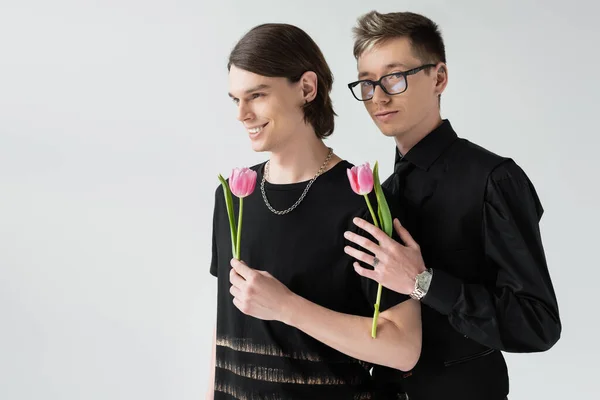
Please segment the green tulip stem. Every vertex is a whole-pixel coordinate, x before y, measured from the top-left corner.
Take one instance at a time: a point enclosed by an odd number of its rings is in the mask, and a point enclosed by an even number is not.
[[[239,197],[239,213],[237,231],[236,252],[236,256],[235,254],[236,259],[240,260],[240,252],[241,234],[242,228],[243,206],[243,197]]]

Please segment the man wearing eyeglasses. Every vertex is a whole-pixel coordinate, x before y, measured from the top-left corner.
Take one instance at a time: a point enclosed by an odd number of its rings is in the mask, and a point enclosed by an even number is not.
[[[354,53],[357,60],[359,80],[348,85],[354,97],[362,103],[382,133],[396,141],[394,173],[384,184],[396,197],[408,216],[402,228],[396,220],[396,229],[407,229],[419,245],[407,247],[400,244],[387,251],[357,234],[346,233],[347,238],[364,249],[347,248],[346,252],[358,260],[377,266],[373,271],[354,265],[359,274],[378,282],[387,288],[421,301],[423,338],[421,358],[413,370],[404,373],[377,366],[373,375],[393,392],[402,386],[411,400],[466,399],[505,400],[509,390],[508,373],[502,352],[541,352],[550,349],[560,337],[561,329],[557,301],[547,267],[538,224],[543,210],[534,187],[522,169],[512,159],[499,156],[457,136],[448,120],[442,120],[440,113],[440,97],[448,82],[444,43],[436,24],[424,16],[411,13],[382,14],[371,12],[361,17],[354,29],[355,38]],[[370,231],[377,229],[362,220],[358,227]]]

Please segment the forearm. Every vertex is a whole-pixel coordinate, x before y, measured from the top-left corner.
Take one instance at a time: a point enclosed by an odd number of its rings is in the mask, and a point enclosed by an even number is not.
[[[542,292],[534,293],[523,291],[517,291],[518,285],[508,285],[500,287],[490,287],[479,284],[467,284],[446,272],[435,269],[429,292],[422,301],[425,305],[430,306],[448,317],[451,325],[459,332],[488,347],[509,352],[529,352],[544,351],[552,347],[560,337],[561,325],[554,297],[548,295],[544,297]]]
[[[410,300],[396,306],[380,314],[378,321],[377,336],[374,340],[371,336],[372,317],[362,317],[335,312],[311,302],[299,296],[294,295],[293,299],[288,303],[285,323],[293,326],[325,344],[347,355],[357,359],[406,371],[412,369],[418,360],[421,348],[421,336],[420,305],[410,304]],[[398,310],[406,321],[392,320],[391,313],[398,315]]]

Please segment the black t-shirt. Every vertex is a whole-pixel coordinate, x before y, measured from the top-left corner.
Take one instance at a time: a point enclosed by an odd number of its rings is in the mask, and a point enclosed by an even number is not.
[[[217,340],[215,382],[215,399],[373,399],[373,383],[369,372],[371,365],[348,356],[331,348],[297,329],[277,321],[265,321],[242,314],[232,303],[229,276],[232,250],[228,219],[222,187],[216,190],[213,232],[213,251],[210,271],[218,280]],[[319,305],[338,312],[372,318],[377,289],[377,283],[359,276],[353,269],[353,258],[344,253],[343,248],[351,243],[342,236],[345,230],[359,231],[351,219],[356,216],[371,220],[364,197],[356,194],[351,189],[345,170],[353,165],[342,160],[314,181],[305,198],[295,210],[285,215],[276,215],[267,208],[261,194],[260,185],[264,163],[251,167],[259,173],[256,188],[251,195],[245,198],[241,242],[241,258],[252,268],[267,271],[297,294]],[[265,189],[268,200],[276,210],[287,209],[299,199],[308,182],[277,185],[266,182]],[[381,311],[407,299],[407,297],[383,288]],[[237,219],[238,200],[234,195],[234,210]],[[373,193],[371,201],[376,213],[376,201]]]

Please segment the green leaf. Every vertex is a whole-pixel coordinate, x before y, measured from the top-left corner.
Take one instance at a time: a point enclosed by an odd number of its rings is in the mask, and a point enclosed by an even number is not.
[[[381,220],[381,228],[388,236],[392,236],[393,229],[392,218],[390,210],[385,196],[381,187],[379,176],[378,167],[378,162],[375,162],[373,171],[374,181],[374,188],[376,195],[378,206],[378,214]]]
[[[237,232],[233,209],[233,204],[232,195],[228,185],[225,179],[219,174],[218,177],[220,181],[223,188],[226,205],[230,227],[231,238],[232,244],[232,256],[235,256],[237,254],[236,247],[236,240]]]
[[[380,226],[384,227],[383,226],[383,225],[381,221],[382,221],[381,209],[379,206],[377,209],[378,218]]]

